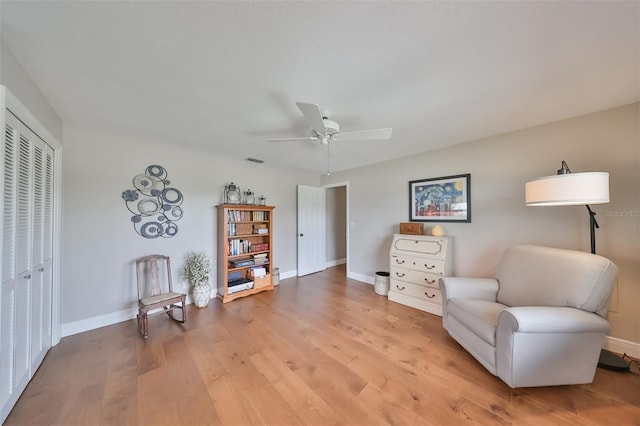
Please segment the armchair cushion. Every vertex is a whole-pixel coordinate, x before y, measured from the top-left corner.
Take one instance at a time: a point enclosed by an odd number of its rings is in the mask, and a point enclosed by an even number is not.
[[[458,298],[459,299],[452,299],[448,307],[449,312],[461,322],[467,325],[470,330],[487,343],[495,346],[496,340],[496,332],[499,317],[502,311],[509,307],[499,303],[490,301]]]

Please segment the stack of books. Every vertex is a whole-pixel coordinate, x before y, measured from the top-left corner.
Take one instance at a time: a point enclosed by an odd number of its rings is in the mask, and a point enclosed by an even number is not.
[[[243,260],[233,261],[231,263],[234,268],[237,268],[247,266],[254,265],[254,261],[250,259],[241,259]]]
[[[254,282],[248,279],[238,279],[240,280],[228,281],[228,286],[227,293],[230,294],[246,290],[253,288]]]
[[[267,253],[259,253],[261,254],[256,254],[252,256],[253,258],[253,263],[256,265],[260,265],[267,264],[269,261],[267,257]]]

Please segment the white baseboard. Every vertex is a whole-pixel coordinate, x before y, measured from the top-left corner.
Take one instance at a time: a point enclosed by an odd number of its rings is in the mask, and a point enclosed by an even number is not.
[[[135,318],[137,314],[137,309],[133,308],[132,309],[115,312],[85,319],[62,324],[61,328],[62,336],[63,338],[68,336],[95,329],[114,324]]]
[[[289,271],[280,273],[280,278],[281,280],[284,279],[295,277],[297,276],[297,269],[296,269]]]
[[[353,279],[359,281],[372,285],[374,285],[375,281],[375,277],[369,276],[368,275],[351,272],[347,272],[347,278]]]
[[[346,258],[341,258],[343,259],[338,259],[331,261],[326,262],[326,268],[328,268],[344,264],[346,263]]]
[[[606,336],[603,344],[603,348],[615,353],[622,354],[626,353],[629,356],[638,359],[640,358],[640,343],[630,341],[609,336]]]
[[[61,325],[61,333],[62,337],[68,336],[99,328],[111,325],[136,318],[138,312],[137,308],[131,308],[131,309],[114,312],[81,320],[65,323]],[[193,303],[192,295],[188,294],[186,300],[188,305]],[[216,289],[212,289],[212,297],[215,298],[216,293]]]

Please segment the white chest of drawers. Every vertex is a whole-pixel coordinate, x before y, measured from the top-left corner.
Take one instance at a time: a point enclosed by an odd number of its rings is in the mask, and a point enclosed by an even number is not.
[[[448,237],[438,237],[414,235],[395,234],[392,243],[390,253],[390,290],[388,296],[389,300],[442,316],[442,299],[438,282],[440,277],[453,275],[452,243]]]

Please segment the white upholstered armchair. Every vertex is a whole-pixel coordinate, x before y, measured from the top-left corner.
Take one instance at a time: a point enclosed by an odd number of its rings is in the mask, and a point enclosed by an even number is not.
[[[593,381],[604,337],[609,330],[609,324],[605,319],[609,300],[618,270],[616,265],[604,257],[584,252],[527,245],[513,246],[505,253],[498,267],[495,279],[446,277],[439,280],[443,298],[443,325],[450,335],[488,370],[513,388],[588,383]]]

